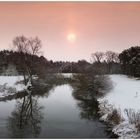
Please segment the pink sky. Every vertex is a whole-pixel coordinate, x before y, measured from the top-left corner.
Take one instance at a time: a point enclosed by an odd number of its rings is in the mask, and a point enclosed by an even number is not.
[[[86,59],[88,62],[90,59],[91,53],[98,51],[105,51],[110,50],[120,52],[124,49],[131,47],[131,46],[140,45],[140,2],[0,2],[0,49],[8,49],[12,47],[12,41],[15,36],[20,35],[24,35],[28,37],[38,36],[42,41],[43,46],[42,51],[43,51],[43,55],[49,59],[57,60],[70,61],[76,61],[80,59]],[[76,34],[77,38],[73,43],[67,40],[67,35],[72,32]]]

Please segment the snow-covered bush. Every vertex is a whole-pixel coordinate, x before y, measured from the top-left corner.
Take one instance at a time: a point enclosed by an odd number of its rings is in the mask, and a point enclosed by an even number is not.
[[[137,130],[140,134],[140,111],[136,111],[133,109],[125,109],[125,113],[127,114],[128,120],[130,124],[134,124],[137,129]]]
[[[107,119],[112,125],[116,125],[120,123],[122,120],[120,112],[116,109],[113,109],[111,113],[109,115],[108,113]]]
[[[19,92],[26,90],[28,88],[24,85],[23,81],[23,77],[21,76],[0,76],[0,82],[1,80],[0,85],[0,98],[2,98],[13,95]]]
[[[140,138],[140,113],[139,108],[140,98],[139,94],[140,86],[140,80],[131,77],[131,79],[124,75],[112,75],[108,76],[111,78],[113,84],[113,88],[105,97],[101,98],[98,99],[99,105],[99,112],[101,116],[100,120],[102,120],[106,122],[108,124],[110,124],[110,122],[108,119],[109,114],[112,114],[112,110],[116,108],[119,112],[121,112],[121,119],[122,119],[119,124],[114,124],[112,128],[112,131],[120,137],[118,138]],[[118,109],[119,107],[120,109],[120,111]]]
[[[0,85],[0,94],[1,92],[0,98],[2,96],[6,96],[16,93],[16,88],[15,87],[11,87],[7,86],[7,83],[3,84],[5,85]]]
[[[102,120],[110,124],[111,125],[116,125],[123,121],[124,120],[121,114],[121,110],[120,109],[116,109],[113,105],[109,104],[107,100],[102,101],[100,102],[99,100],[99,113],[101,117],[100,120]]]

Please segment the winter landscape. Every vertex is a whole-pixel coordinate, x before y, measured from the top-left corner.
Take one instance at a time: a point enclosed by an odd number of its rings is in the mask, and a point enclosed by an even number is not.
[[[1,32],[0,39],[0,138],[52,138],[56,139],[61,138],[74,138],[83,139],[96,138],[131,139],[140,138],[140,57],[139,34],[140,28],[139,24],[140,14],[140,2],[0,2],[0,19],[1,17],[0,27]]]

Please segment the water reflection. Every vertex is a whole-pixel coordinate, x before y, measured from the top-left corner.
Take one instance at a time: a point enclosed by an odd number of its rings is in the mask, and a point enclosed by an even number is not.
[[[56,85],[60,85],[64,83],[65,81],[65,79],[63,77],[59,78],[55,76],[50,75],[50,76],[51,77],[44,80],[37,79],[39,80],[34,81],[32,91],[26,92],[17,93],[15,94],[1,99],[1,101],[6,101],[16,99],[16,106],[14,110],[8,118],[7,122],[8,134],[9,132],[8,137],[13,138],[38,138],[41,132],[41,123],[44,117],[42,116],[44,115],[43,113],[44,107],[39,105],[39,98],[43,97],[47,98],[49,96],[50,90],[54,91],[53,90]]]
[[[43,118],[43,107],[38,105],[38,97],[33,97],[32,94],[30,94],[28,95],[23,97],[23,99],[21,99],[17,100],[16,106],[15,110],[11,113],[11,115],[8,119],[8,128],[10,131],[10,137],[15,138],[24,138],[28,137],[28,138],[32,137],[36,137],[40,134],[41,128],[41,121]]]
[[[74,90],[73,91],[73,97],[78,101],[77,104],[80,109],[80,116],[82,119],[93,120],[97,119],[99,117],[97,111],[98,113],[98,102],[97,102],[95,94],[95,90],[93,86],[92,85],[91,87],[92,83],[88,83],[87,80],[88,77],[87,77],[83,75],[79,75],[74,77],[76,82],[71,84]]]
[[[54,79],[49,81],[46,85],[42,82],[42,84],[40,81],[36,83],[36,87],[32,89],[32,94],[27,93],[17,94],[16,96],[12,96],[4,99],[1,103],[4,107],[5,111],[4,112],[1,106],[0,110],[1,114],[0,115],[0,123],[5,123],[0,126],[0,133],[3,133],[0,137],[7,138],[66,138],[111,138],[106,132],[106,125],[102,124],[98,119],[98,104],[96,100],[93,95],[96,95],[92,92],[95,92],[89,84],[87,90],[87,83],[85,79],[81,78],[78,82],[70,82],[72,86],[71,88],[70,84],[65,84],[68,80],[66,81],[62,79],[59,83],[56,79],[54,85]],[[10,103],[13,105],[7,106]],[[8,100],[9,102],[3,102]],[[2,114],[6,114],[3,117]],[[49,99],[48,97],[49,94]]]
[[[91,100],[83,100],[79,102],[78,105],[80,109],[81,110],[80,115],[82,119],[94,120],[97,119],[98,115],[97,114],[98,109],[97,111],[98,106],[97,102],[94,100],[95,101]]]
[[[77,104],[80,110],[80,118],[89,121],[91,124],[92,122],[95,123],[96,121],[97,125],[97,129],[98,129],[103,132],[99,134],[100,138],[102,137],[102,134],[105,135],[110,138],[117,138],[117,136],[112,133],[111,132],[107,130],[107,126],[103,124],[101,126],[100,120],[99,122],[98,108],[97,95],[96,93],[100,93],[98,92],[98,88],[94,89],[95,88],[95,84],[94,86],[88,79],[89,78],[83,75],[79,75],[74,77],[75,78],[74,81],[77,81],[71,84],[73,88],[73,97],[77,100]],[[100,88],[100,90],[105,89],[103,86],[100,86],[100,81],[98,81],[98,85]],[[96,136],[96,135],[92,137],[98,138]],[[100,129],[101,127],[105,129]],[[107,88],[106,88],[107,90],[109,89]],[[91,81],[93,82],[92,79]],[[88,82],[86,81],[88,80]]]
[[[93,120],[98,119],[99,115],[98,117],[98,103],[96,99],[92,97],[88,96],[88,98],[85,98],[85,94],[86,96],[85,92],[83,92],[83,90],[80,92],[80,89],[75,90],[74,88],[73,94],[74,98],[78,101],[77,104],[80,110],[80,115],[81,119]],[[85,93],[83,94],[81,93]]]

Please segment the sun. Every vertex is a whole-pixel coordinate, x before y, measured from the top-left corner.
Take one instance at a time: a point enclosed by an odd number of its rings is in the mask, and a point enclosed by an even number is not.
[[[67,35],[67,37],[68,41],[73,42],[77,41],[76,40],[76,34],[75,33],[71,33]]]

